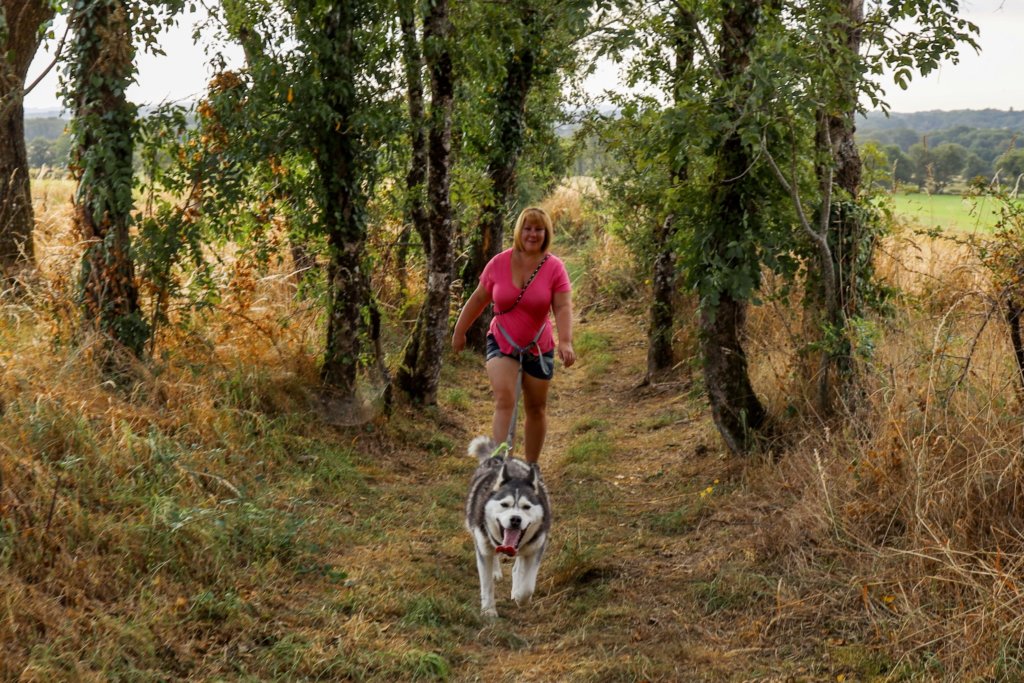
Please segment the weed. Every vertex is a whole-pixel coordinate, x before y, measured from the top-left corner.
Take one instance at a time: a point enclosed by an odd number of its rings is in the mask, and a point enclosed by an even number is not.
[[[586,358],[592,354],[603,354],[610,355],[611,341],[610,337],[606,334],[594,331],[586,330],[582,330],[574,339],[574,348],[581,358]]]
[[[694,494],[694,499],[673,510],[654,513],[649,516],[649,525],[652,531],[664,534],[675,535],[688,533],[698,524],[705,514],[705,501]]]
[[[242,609],[243,602],[237,593],[231,590],[220,592],[213,590],[206,590],[192,596],[189,601],[189,616],[196,620],[212,622],[225,622],[238,616]]]
[[[606,431],[609,425],[608,420],[595,417],[588,417],[574,423],[570,429],[570,433],[577,435],[586,433],[592,431]]]
[[[459,388],[447,388],[442,394],[442,402],[451,408],[457,410],[464,410],[469,406],[470,402],[469,394],[465,389]]]
[[[449,438],[439,433],[435,433],[427,440],[424,446],[431,455],[438,456],[449,454],[453,452],[455,448],[454,442]]]
[[[313,462],[309,475],[309,495],[320,497],[340,497],[368,493],[369,489],[362,474],[354,464],[354,454],[346,449],[333,448],[325,443],[305,451],[302,456],[304,460]]]
[[[855,644],[844,644],[829,647],[828,651],[833,671],[852,673],[856,675],[858,680],[871,680],[875,678],[884,676],[892,670],[892,664],[884,652],[880,652],[877,648]]]
[[[440,681],[447,680],[450,675],[450,667],[446,659],[437,653],[418,651],[413,651],[405,654],[402,659],[404,672],[409,674],[412,680],[420,681],[425,680],[435,680]]]
[[[692,585],[693,597],[707,615],[714,614],[722,611],[749,608],[751,604],[769,596],[767,579],[760,575],[744,572],[717,573],[710,581],[697,581]]]
[[[602,432],[586,432],[571,443],[564,456],[563,463],[567,465],[595,465],[604,462],[615,451],[615,444],[609,436]]]

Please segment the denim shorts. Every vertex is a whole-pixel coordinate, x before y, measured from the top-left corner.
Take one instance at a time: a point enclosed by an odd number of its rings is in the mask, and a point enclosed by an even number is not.
[[[538,356],[532,353],[528,352],[524,355],[523,366],[524,372],[535,378],[543,380],[548,380],[552,379],[554,370],[554,350],[542,354],[547,360],[546,364],[550,371],[545,373]],[[488,334],[486,341],[486,361],[499,356],[504,356],[512,359],[518,361],[518,355],[512,354],[506,354],[502,352],[493,334]]]

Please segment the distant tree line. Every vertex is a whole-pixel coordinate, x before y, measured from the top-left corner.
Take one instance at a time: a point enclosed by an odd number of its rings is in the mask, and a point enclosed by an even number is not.
[[[947,111],[939,110],[905,113],[873,111],[857,118],[858,133],[869,134],[882,130],[910,129],[925,133],[951,129],[963,126],[974,129],[1003,129],[1024,130],[1024,111],[1016,111],[1012,107],[1008,110],[989,109],[973,110],[955,110]]]
[[[28,166],[32,169],[59,169],[62,173],[67,166],[71,145],[70,139],[65,130],[68,120],[58,117],[36,117],[25,119],[24,124]]]
[[[970,128],[966,124],[947,129],[923,133],[909,128],[876,129],[858,132],[858,142],[861,147],[866,171],[876,185],[892,188],[900,184],[916,186],[918,191],[945,192],[955,181],[969,182],[979,177],[988,182],[997,182],[1005,186],[1014,187],[1018,178],[1024,171],[1024,148],[1018,147],[1018,141],[1024,129]]]

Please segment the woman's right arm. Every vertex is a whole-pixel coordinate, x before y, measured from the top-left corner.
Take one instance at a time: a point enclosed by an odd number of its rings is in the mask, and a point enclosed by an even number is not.
[[[491,296],[481,282],[469,298],[463,308],[455,325],[452,340],[452,349],[459,354],[466,346],[466,334],[469,328],[491,301]]]

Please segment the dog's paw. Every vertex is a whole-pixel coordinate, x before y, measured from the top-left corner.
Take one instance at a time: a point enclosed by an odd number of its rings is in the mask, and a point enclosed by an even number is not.
[[[511,597],[516,603],[518,606],[522,607],[528,604],[532,598],[533,592],[532,590],[513,590]]]
[[[481,610],[481,616],[486,619],[495,619],[499,616],[495,607],[489,607]]]

